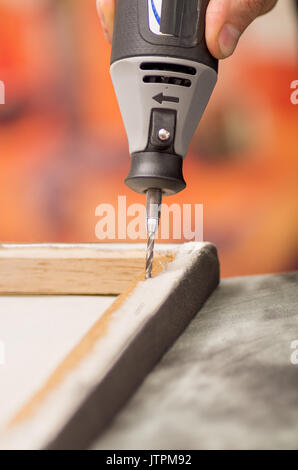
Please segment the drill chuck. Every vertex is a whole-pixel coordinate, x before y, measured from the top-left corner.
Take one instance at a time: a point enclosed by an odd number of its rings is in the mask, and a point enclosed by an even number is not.
[[[139,193],[146,193],[147,190],[151,188],[156,188],[161,189],[164,195],[170,195],[178,193],[186,187],[182,170],[183,160],[179,155],[155,152],[140,152],[132,155],[130,171],[125,181],[126,185],[131,189]]]

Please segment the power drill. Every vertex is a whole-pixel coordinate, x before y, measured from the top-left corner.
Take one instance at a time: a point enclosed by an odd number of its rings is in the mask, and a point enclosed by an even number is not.
[[[173,195],[184,189],[186,185],[183,177],[182,166],[190,142],[207,105],[217,80],[218,62],[210,53],[207,47],[205,37],[205,28],[206,12],[209,0],[116,0],[116,7],[111,62],[111,76],[128,137],[131,160],[131,169],[124,183],[135,192],[147,194],[146,224],[148,235],[146,262],[146,278],[151,277],[155,236],[158,229],[162,196]]]

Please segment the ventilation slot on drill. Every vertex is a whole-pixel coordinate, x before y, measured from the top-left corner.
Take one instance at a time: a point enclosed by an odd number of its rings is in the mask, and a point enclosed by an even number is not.
[[[180,77],[157,76],[149,75],[151,76],[144,76],[143,78],[143,82],[148,83],[154,83],[172,85],[180,86],[185,87],[191,87],[191,82],[189,79],[185,79]]]
[[[156,62],[145,62],[140,65],[140,69],[142,70],[149,71],[158,71],[175,72],[183,74],[192,75],[196,75],[197,71],[194,67],[177,64],[166,63]]]

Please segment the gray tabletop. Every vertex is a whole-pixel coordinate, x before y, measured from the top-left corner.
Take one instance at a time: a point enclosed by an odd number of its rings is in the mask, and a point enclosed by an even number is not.
[[[94,449],[256,449],[298,448],[298,363],[298,344],[296,351],[294,341],[298,339],[298,291],[297,287],[298,273],[237,278],[222,280],[220,285],[181,337],[147,378],[126,406],[117,416],[106,431],[93,445]]]

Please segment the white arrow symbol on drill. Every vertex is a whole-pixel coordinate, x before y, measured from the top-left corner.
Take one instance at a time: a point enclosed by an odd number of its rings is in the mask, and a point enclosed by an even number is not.
[[[160,93],[152,98],[160,104],[162,104],[163,101],[170,102],[179,103],[179,99],[178,97],[174,97],[168,96],[163,95],[163,93]]]

